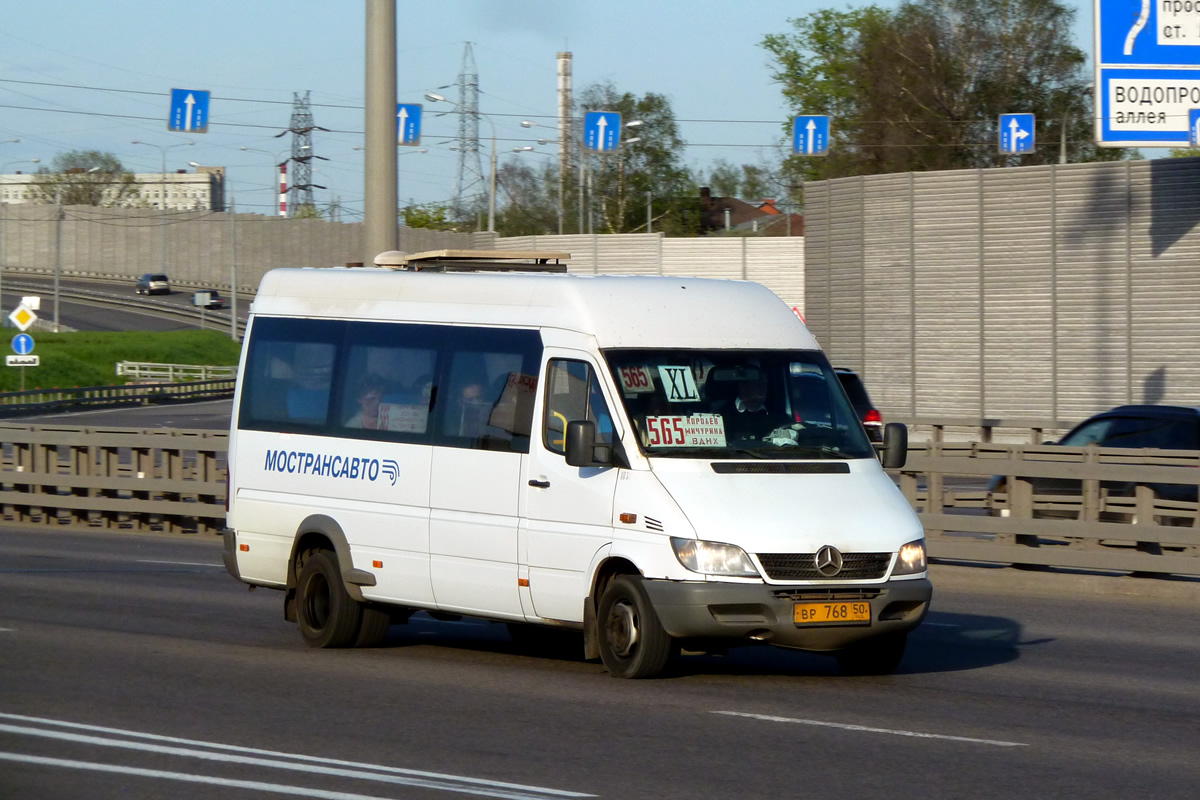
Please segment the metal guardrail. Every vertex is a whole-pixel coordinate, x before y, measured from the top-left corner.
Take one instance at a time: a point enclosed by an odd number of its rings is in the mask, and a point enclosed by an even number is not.
[[[924,524],[930,557],[959,560],[1156,574],[1200,575],[1200,503],[1156,497],[1152,483],[1200,487],[1200,451],[1139,450],[1115,448],[934,442],[910,445],[908,463],[899,473],[900,488]],[[1058,479],[1056,494],[1034,494],[1034,479]],[[988,492],[985,483],[993,476],[1004,476],[1004,492]],[[1114,484],[1134,484],[1131,495],[1109,491]],[[1063,487],[1063,482],[1080,487],[1077,493]]]
[[[234,377],[210,380],[173,383],[137,384],[45,389],[0,393],[0,417],[13,417],[83,407],[122,406],[194,401],[232,397],[236,384]]]
[[[0,425],[0,525],[43,525],[57,528],[150,531],[216,534],[224,527],[225,513],[227,432],[202,430],[150,430],[117,428]]]
[[[222,379],[231,379],[236,377],[237,366],[218,366],[171,364],[163,363],[121,361],[116,364],[116,375],[133,379],[172,383],[179,381],[200,381]]]
[[[1119,450],[1113,448],[930,443],[910,447],[909,462],[899,473],[900,487],[925,526],[930,557],[937,559],[1085,569],[1148,575],[1200,575],[1200,503],[1158,499],[1147,484],[1200,485],[1200,452]],[[216,533],[224,525],[226,431],[45,426],[0,423],[0,524]],[[1079,495],[1034,495],[1031,480],[1041,478],[1078,480]],[[1117,496],[1104,490],[1109,481],[1140,484],[1131,496]],[[992,475],[1005,476],[1009,490],[990,494],[983,484]],[[1049,513],[1072,518],[1046,518]]]
[[[83,291],[60,286],[59,295],[60,301],[72,301],[124,308],[193,323],[220,323],[213,327],[228,328],[231,309],[217,311],[176,304],[143,296],[131,297],[127,294],[118,294],[91,290]],[[45,285],[24,282],[6,277],[3,288],[7,291],[45,292]],[[239,319],[237,326],[239,338],[245,332],[245,322]],[[247,309],[250,302],[242,300]],[[66,330],[66,326],[61,326],[61,330]]]

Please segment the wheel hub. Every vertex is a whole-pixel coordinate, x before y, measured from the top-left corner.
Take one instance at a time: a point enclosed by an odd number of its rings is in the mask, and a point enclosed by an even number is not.
[[[622,601],[613,605],[609,615],[608,624],[608,636],[609,642],[615,654],[622,657],[628,657],[636,647],[639,637],[636,611],[629,603]]]

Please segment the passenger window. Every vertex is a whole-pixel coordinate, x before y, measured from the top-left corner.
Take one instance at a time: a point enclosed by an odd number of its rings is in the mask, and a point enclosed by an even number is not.
[[[433,346],[420,346],[420,340],[429,338],[421,328],[392,326],[386,332],[393,334],[386,338],[379,336],[379,325],[361,331],[353,330],[346,357],[346,380],[341,389],[341,417],[344,428],[365,432],[363,436],[377,438],[370,431],[384,431],[400,435],[380,438],[396,438],[421,437],[427,432],[434,391],[433,377],[436,369],[437,352]]]
[[[250,336],[237,424],[241,428],[528,453],[542,343],[537,331],[460,326],[275,318],[256,318]]]
[[[305,431],[325,427],[328,418],[338,342],[346,326],[340,323],[287,320],[265,318],[256,321],[245,370],[239,418],[239,426],[252,429]]]
[[[559,454],[565,454],[565,430],[568,422],[578,420],[590,420],[596,425],[596,445],[611,445],[614,440],[614,428],[609,410],[595,373],[589,364],[582,361],[562,359],[552,359],[547,366],[547,394],[543,428],[543,439],[546,449]]]
[[[455,331],[455,342],[442,373],[444,390],[439,391],[436,412],[439,416],[439,430],[442,440],[452,446],[512,452],[528,452],[537,382],[536,367],[541,355],[540,337],[529,331],[496,330],[460,328]]]

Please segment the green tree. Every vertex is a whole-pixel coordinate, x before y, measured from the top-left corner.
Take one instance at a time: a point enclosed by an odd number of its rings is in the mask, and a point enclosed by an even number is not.
[[[709,175],[708,184],[714,196],[725,197],[739,197],[741,186],[741,170],[726,160],[720,158],[715,160]]]
[[[549,163],[541,164],[540,169],[522,159],[511,159],[499,166],[497,173],[498,208],[496,218],[496,231],[503,236],[512,236],[550,234],[558,232],[557,181],[557,167]]]
[[[30,202],[52,204],[60,201],[65,205],[85,205],[111,207],[135,205],[138,197],[138,188],[132,174],[126,171],[117,157],[110,153],[90,150],[86,151],[70,151],[57,155],[52,162],[52,168],[40,168],[34,176],[29,192]]]
[[[291,218],[296,219],[324,219],[324,212],[314,204],[310,203],[299,203],[291,213]]]
[[[892,11],[873,6],[847,11],[824,10],[791,21],[792,33],[767,35],[761,44],[776,60],[774,76],[795,113],[831,115],[833,129],[830,156],[823,158],[791,158],[786,170],[796,180],[864,174],[1057,162],[1064,131],[1071,161],[1115,160],[1127,155],[1120,149],[1096,149],[1092,140],[1092,101],[1084,54],[1070,42],[1075,11],[1054,0],[907,0]],[[998,116],[1007,112],[1033,112],[1037,118],[1037,150],[1017,158],[998,154]]]
[[[584,111],[600,110],[621,112],[623,123],[639,121],[640,125],[622,131],[623,143],[615,153],[585,154],[586,169],[591,185],[586,193],[591,199],[595,230],[610,233],[646,231],[648,203],[654,230],[673,235],[694,235],[698,230],[698,216],[687,211],[698,204],[697,189],[682,161],[685,143],[681,137],[669,100],[663,95],[648,93],[642,97],[620,92],[610,83],[589,86],[580,93],[579,104]]]
[[[403,225],[407,227],[449,231],[459,230],[459,226],[452,218],[451,209],[447,205],[435,203],[420,205],[411,204],[400,210],[399,215]]]

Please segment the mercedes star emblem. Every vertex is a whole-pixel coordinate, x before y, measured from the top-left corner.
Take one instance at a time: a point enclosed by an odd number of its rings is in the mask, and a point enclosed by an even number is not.
[[[843,557],[838,549],[829,545],[820,548],[815,555],[815,567],[820,574],[825,577],[832,577],[837,575],[841,571],[843,564]]]

